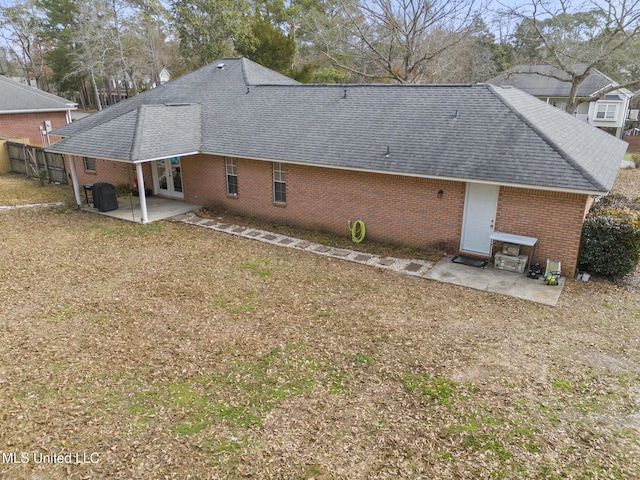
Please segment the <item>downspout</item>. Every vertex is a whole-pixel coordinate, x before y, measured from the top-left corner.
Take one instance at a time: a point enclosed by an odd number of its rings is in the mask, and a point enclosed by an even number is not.
[[[79,183],[76,169],[75,160],[72,155],[68,155],[67,158],[68,159],[71,173],[73,187],[76,203],[79,209],[82,203],[80,195]]]

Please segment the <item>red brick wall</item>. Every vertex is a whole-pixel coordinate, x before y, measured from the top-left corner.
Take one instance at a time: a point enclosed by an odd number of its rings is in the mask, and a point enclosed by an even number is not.
[[[227,196],[225,162],[222,157],[203,155],[182,157],[182,166],[185,201],[205,206],[218,206],[235,213],[302,227],[349,235],[347,220],[364,220],[368,239],[410,246],[446,245],[450,252],[457,251],[460,245],[466,183],[359,172],[287,164],[287,202],[284,206],[273,201],[272,163],[238,158],[238,196]],[[495,230],[538,238],[533,261],[544,264],[547,259],[561,260],[565,274],[572,274],[576,267],[583,218],[591,200],[590,196],[510,187],[500,187]],[[107,181],[116,185],[124,184],[135,176],[134,166],[127,164],[96,160],[96,174],[85,172],[80,157],[76,162],[81,183]],[[152,188],[150,164],[144,164],[146,188]]]
[[[74,159],[80,185],[97,182],[107,182],[113,184],[116,188],[124,187],[133,188],[133,180],[136,176],[136,172],[135,165],[127,163],[110,161],[99,159],[95,159],[95,171],[85,171],[83,157],[74,156]],[[143,164],[143,172],[146,189],[153,189],[153,184],[150,162]],[[67,173],[71,171],[67,163]],[[68,155],[66,160],[68,163]]]
[[[28,138],[30,144],[37,146],[43,146],[39,128],[40,126],[44,127],[45,120],[51,121],[53,130],[67,124],[66,116],[66,112],[62,112],[54,112],[15,114],[8,114],[0,115],[0,136],[11,138]],[[50,136],[50,142],[53,143],[62,137]]]
[[[348,235],[348,220],[364,220],[368,237],[375,240],[413,246],[446,242],[453,248],[459,248],[465,184],[460,182],[442,181],[311,167],[287,164],[287,205],[283,206],[273,202],[272,163],[238,158],[238,197],[231,197],[226,194],[225,160],[219,157],[197,156],[183,158],[185,189],[185,200],[207,206],[221,206],[232,212],[263,218],[283,223]],[[438,198],[438,190],[443,190],[442,198]]]
[[[582,224],[587,207],[591,202],[591,196],[584,195],[507,187],[501,187],[496,222],[496,230],[516,234],[534,237],[539,239],[535,249],[535,256],[533,261],[541,263],[544,267],[547,259],[559,260],[562,264],[563,272],[567,275],[572,275],[576,268],[582,229]],[[523,253],[528,254],[528,249],[524,248]]]

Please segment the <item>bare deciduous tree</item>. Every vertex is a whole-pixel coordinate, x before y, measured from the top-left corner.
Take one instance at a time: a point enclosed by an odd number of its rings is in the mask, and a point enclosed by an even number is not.
[[[615,58],[620,61],[619,53],[640,41],[640,0],[590,0],[575,5],[570,0],[555,2],[544,0],[532,0],[531,2],[517,7],[505,8],[504,13],[519,19],[520,23],[515,34],[515,47],[529,62],[547,65],[555,68],[545,69],[542,74],[571,84],[566,110],[572,114],[579,104],[594,99],[577,97],[579,85],[597,68],[607,69]],[[635,87],[640,85],[640,79],[635,78],[627,82],[605,88],[599,92],[600,98],[616,88],[626,87]],[[626,57],[627,67],[637,69],[640,64],[640,59],[636,52]]]
[[[99,87],[96,79],[104,76],[108,54],[114,48],[109,38],[109,31],[110,13],[105,2],[98,0],[92,2],[83,2],[77,5],[77,27],[73,33],[73,41],[76,47],[70,54],[73,68],[66,73],[66,77],[83,76],[88,76],[93,92],[96,109],[102,111],[102,104]]]
[[[128,0],[134,11],[128,22],[127,34],[125,40],[128,61],[137,72],[142,72],[149,75],[149,85],[160,85],[160,71],[170,63],[172,57],[176,55],[177,44],[168,40],[170,36],[169,21],[169,13],[159,0]]]
[[[480,0],[360,0],[350,4],[342,2],[341,14],[344,20],[341,26],[342,31],[335,42],[328,39],[325,54],[338,65],[362,77],[407,83],[429,81],[433,76],[430,69],[434,67],[436,60],[469,35],[471,25],[484,8]]]
[[[8,52],[13,60],[19,64],[25,79],[29,84],[34,77],[39,84],[46,76],[47,67],[44,58],[44,43],[41,35],[42,27],[41,21],[37,14],[35,0],[26,0],[22,2],[16,2],[13,6],[5,7],[0,7],[0,34],[4,40]]]

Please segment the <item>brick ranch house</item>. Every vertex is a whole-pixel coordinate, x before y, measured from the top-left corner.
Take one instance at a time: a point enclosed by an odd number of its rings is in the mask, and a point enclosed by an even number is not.
[[[243,58],[226,58],[55,131],[65,138],[47,149],[68,155],[79,206],[79,184],[101,180],[117,184],[137,181],[157,194],[207,206],[217,205],[235,213],[308,228],[347,234],[348,220],[364,220],[368,238],[408,246],[445,245],[451,250],[482,256],[491,256],[490,234],[497,231],[539,238],[533,261],[560,260],[566,273],[576,268],[583,219],[594,198],[611,190],[626,149],[625,143],[517,89],[485,85],[303,85]],[[143,221],[146,202],[142,193]]]
[[[51,131],[71,122],[71,111],[77,109],[77,104],[68,100],[30,86],[22,84],[6,77],[0,75],[0,136],[9,139],[26,139],[30,145],[39,146],[47,145],[61,138],[48,135]]]

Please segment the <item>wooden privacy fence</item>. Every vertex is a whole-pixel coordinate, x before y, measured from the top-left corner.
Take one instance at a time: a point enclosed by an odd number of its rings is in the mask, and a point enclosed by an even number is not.
[[[50,183],[55,183],[68,184],[68,178],[63,155],[54,153],[45,152],[43,148],[12,142],[6,142],[6,147],[10,170],[12,172],[24,174],[30,177],[41,179]]]

